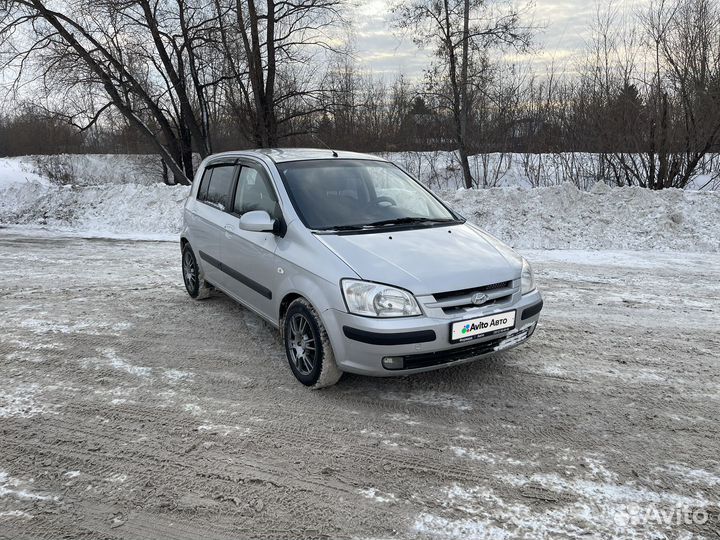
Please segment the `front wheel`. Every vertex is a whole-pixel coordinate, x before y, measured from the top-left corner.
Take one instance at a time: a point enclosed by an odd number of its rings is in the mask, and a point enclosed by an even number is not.
[[[283,335],[287,358],[291,369],[296,378],[303,384],[316,389],[334,385],[342,375],[342,371],[337,367],[331,345],[324,327],[317,313],[310,303],[302,298],[293,301],[288,308],[283,323]]]

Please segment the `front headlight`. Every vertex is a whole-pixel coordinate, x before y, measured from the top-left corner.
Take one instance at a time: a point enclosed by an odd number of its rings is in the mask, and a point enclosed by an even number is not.
[[[526,294],[533,291],[536,287],[535,284],[534,275],[531,267],[527,260],[526,261],[523,257],[522,261],[521,284],[521,293]]]
[[[413,295],[407,291],[386,285],[363,281],[344,279],[341,283],[344,298],[349,312],[358,315],[374,317],[399,317],[420,315],[421,311]]]

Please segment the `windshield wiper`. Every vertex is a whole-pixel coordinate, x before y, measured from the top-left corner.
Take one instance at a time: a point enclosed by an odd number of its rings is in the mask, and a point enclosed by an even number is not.
[[[380,227],[390,225],[398,225],[418,223],[448,223],[457,221],[452,219],[436,219],[424,217],[403,217],[401,218],[396,218],[372,222],[365,225],[368,227]]]
[[[323,227],[315,230],[322,231],[340,231],[363,230],[365,227],[365,225],[338,225],[340,226]]]
[[[395,225],[401,225],[417,223],[454,223],[458,221],[454,219],[436,219],[424,217],[402,217],[361,224],[340,225],[316,229],[319,231],[347,231],[366,230],[381,227]]]

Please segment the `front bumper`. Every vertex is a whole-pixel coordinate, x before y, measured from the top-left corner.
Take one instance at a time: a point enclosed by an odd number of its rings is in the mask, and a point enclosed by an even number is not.
[[[521,296],[513,303],[454,317],[421,316],[408,318],[384,319],[364,317],[333,309],[323,312],[323,320],[332,344],[338,366],[343,371],[373,376],[393,376],[424,372],[466,362],[520,345],[530,337],[534,331],[542,308],[542,296],[537,290]],[[515,327],[498,334],[460,343],[450,343],[450,324],[461,320],[513,310],[517,310]],[[383,358],[396,358],[383,364]]]

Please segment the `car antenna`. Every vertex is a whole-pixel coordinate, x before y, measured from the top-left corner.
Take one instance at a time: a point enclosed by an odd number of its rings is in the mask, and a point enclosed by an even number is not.
[[[318,137],[316,133],[312,133],[311,135],[313,139],[323,145],[324,147],[332,152],[332,156],[335,158],[339,157],[337,152],[329,147],[323,140]]]

